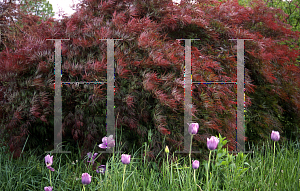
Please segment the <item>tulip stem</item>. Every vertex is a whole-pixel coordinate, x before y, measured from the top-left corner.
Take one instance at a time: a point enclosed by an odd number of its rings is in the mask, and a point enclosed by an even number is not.
[[[274,174],[273,173],[274,169],[274,165],[275,151],[275,140],[274,143],[274,152],[273,159],[272,172],[272,177]]]
[[[167,155],[167,171],[169,171],[168,166],[169,168],[168,163],[168,152]]]
[[[196,185],[195,171],[195,168],[194,170],[194,181]]]
[[[211,153],[211,149],[210,151],[209,158],[207,169],[207,174],[206,178],[207,186],[207,190],[209,191],[209,187],[208,174],[210,162]]]
[[[50,186],[52,186],[51,177],[51,170],[49,168],[50,180]]]
[[[122,191],[123,191],[124,178],[126,166],[126,163],[124,166],[123,178],[122,187]]]
[[[274,143],[274,149],[273,162],[273,166],[274,168],[274,164],[275,152],[275,141]],[[273,169],[272,168],[272,170],[273,170]]]
[[[83,190],[85,191],[85,185],[83,185]]]
[[[192,146],[192,142],[193,134],[191,134],[191,138],[190,149],[189,155],[190,167],[190,175],[191,175],[192,164],[191,161],[191,154]],[[190,177],[191,176],[189,176],[189,177]]]
[[[191,138],[190,150],[189,154],[190,166],[191,167],[192,167],[191,160],[191,156],[192,142],[193,135],[192,133]]]
[[[167,165],[166,163],[167,167],[166,166],[167,170],[167,176],[171,176],[169,174],[169,169],[168,156],[168,152],[167,154]],[[171,183],[171,179],[170,177],[170,181]]]
[[[113,146],[113,152],[112,163],[111,167],[114,163],[114,155],[115,151],[114,153],[114,148]]]
[[[168,153],[167,155],[167,169],[168,167]]]

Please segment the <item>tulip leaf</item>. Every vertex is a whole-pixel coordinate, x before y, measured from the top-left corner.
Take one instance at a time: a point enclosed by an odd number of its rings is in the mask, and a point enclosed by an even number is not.
[[[236,167],[235,163],[232,163],[228,166],[231,168],[235,169]]]
[[[206,170],[207,170],[208,165],[208,161],[203,161],[202,165],[203,165]]]
[[[248,170],[248,168],[242,168],[244,169],[239,169],[239,171],[238,176],[242,175],[244,172]]]
[[[223,166],[228,164],[228,162],[227,161],[223,161],[221,162],[216,162],[216,167],[222,166],[223,164]]]
[[[159,171],[159,170],[156,163],[155,162],[151,162],[152,166],[154,170]]]
[[[223,150],[218,151],[217,156],[217,158],[221,158],[222,157],[226,154],[226,150],[225,149],[221,149]]]
[[[228,165],[228,161],[223,161],[222,160],[221,165]]]

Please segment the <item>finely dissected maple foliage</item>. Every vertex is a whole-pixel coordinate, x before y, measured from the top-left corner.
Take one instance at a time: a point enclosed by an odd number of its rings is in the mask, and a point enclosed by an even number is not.
[[[117,120],[118,136],[122,125],[122,141],[125,145],[123,150],[130,151],[134,144],[141,146],[147,139],[148,130],[153,129],[151,148],[147,155],[153,159],[163,147],[164,136],[171,151],[183,149],[184,93],[184,42],[175,39],[201,39],[192,43],[192,82],[219,81],[236,81],[236,42],[228,39],[254,39],[245,43],[245,104],[248,118],[261,117],[248,123],[246,134],[249,140],[255,143],[259,140],[269,138],[269,131],[274,128],[281,133],[286,130],[278,115],[292,117],[294,124],[298,124],[300,117],[299,89],[300,83],[299,67],[295,65],[299,56],[299,50],[296,42],[299,37],[299,32],[293,32],[283,19],[285,15],[282,11],[269,8],[261,1],[252,1],[252,7],[242,7],[235,1],[227,1],[201,0],[194,4],[183,1],[180,5],[173,4],[171,0],[112,0],[108,1],[83,0],[72,17],[63,19],[60,23],[53,20],[42,21],[39,17],[22,15],[23,28],[15,27],[15,41],[14,46],[1,50],[0,73],[1,83],[3,100],[0,108],[3,112],[2,124],[5,128],[6,137],[11,151],[20,151],[29,132],[31,136],[27,145],[34,146],[40,143],[40,139],[53,141],[54,57],[54,41],[46,41],[45,39],[71,39],[62,43],[62,82],[95,81],[106,81],[107,43],[98,39],[124,39],[115,43],[115,116]],[[88,151],[95,142],[101,143],[101,137],[106,136],[106,84],[89,84],[77,86],[65,83],[62,87],[63,124],[62,128],[63,140],[77,142]],[[193,140],[193,150],[205,149],[206,138],[220,133],[230,141],[228,147],[232,152],[235,148],[236,108],[236,84],[192,84],[192,110],[193,122],[199,123],[200,127]],[[45,146],[51,146],[52,142],[45,142]],[[283,133],[281,141],[287,138]],[[41,20],[41,24],[37,24],[36,20]],[[295,125],[292,130],[300,128]]]

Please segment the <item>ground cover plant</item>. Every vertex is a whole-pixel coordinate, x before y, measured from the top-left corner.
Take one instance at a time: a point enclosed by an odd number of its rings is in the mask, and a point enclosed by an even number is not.
[[[107,161],[100,160],[98,152],[108,147],[116,148],[116,150],[122,150],[122,145],[115,143],[113,137],[104,137],[101,144],[97,143],[94,150],[88,153],[84,153],[85,157],[81,158],[81,154],[73,152],[71,156],[64,154],[47,154],[36,156],[32,153],[24,154],[20,159],[13,159],[11,154],[7,152],[7,147],[1,145],[0,170],[0,180],[1,184],[0,189],[8,191],[13,190],[43,190],[47,191],[56,190],[171,190],[246,190],[296,190],[300,188],[300,180],[299,176],[300,172],[300,145],[298,141],[294,143],[290,142],[286,142],[283,144],[277,144],[280,137],[279,132],[272,131],[268,140],[262,148],[254,147],[254,154],[250,156],[239,153],[236,155],[228,154],[226,146],[227,140],[220,135],[215,137],[207,138],[207,147],[210,151],[211,158],[207,161],[202,159],[194,158],[191,163],[191,157],[181,157],[170,152],[167,145],[163,151],[164,157],[156,162],[146,162],[145,155],[140,155],[141,151],[144,152],[147,148],[140,148],[127,154],[110,154]],[[194,135],[197,134],[198,128],[193,130],[190,124],[189,132]],[[68,146],[68,150],[73,150]]]

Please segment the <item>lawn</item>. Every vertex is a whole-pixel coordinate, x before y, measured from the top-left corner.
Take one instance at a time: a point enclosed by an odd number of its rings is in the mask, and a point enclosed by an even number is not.
[[[81,160],[80,153],[62,154],[49,153],[53,160],[50,168],[48,169],[45,162],[45,158],[47,154],[40,156],[35,156],[34,150],[29,153],[24,153],[20,159],[14,160],[11,155],[4,153],[9,149],[1,145],[0,166],[0,190],[10,191],[40,190],[44,190],[44,187],[52,186],[54,190],[121,190],[233,190],[254,191],[258,190],[265,191],[272,190],[285,191],[292,191],[300,190],[300,145],[298,141],[296,143],[288,142],[280,144],[270,138],[262,148],[258,148],[253,146],[249,149],[254,150],[254,154],[247,156],[240,153],[235,156],[228,154],[224,140],[220,136],[220,141],[217,149],[211,151],[210,162],[204,160],[185,157],[170,152],[166,154],[164,149],[160,152],[164,152],[166,157],[162,159],[164,161],[161,168],[153,162],[145,162],[141,155],[145,148],[141,148],[131,153],[123,153],[132,155],[125,165],[120,153],[112,154],[105,154],[110,156],[106,164],[101,164],[97,161],[93,162],[98,171],[92,168],[92,164],[91,160],[95,160],[102,154],[93,154],[102,149],[95,142],[95,152],[91,151],[91,155]],[[85,184],[82,183],[82,173],[86,173],[92,178]],[[122,150],[122,146],[117,143],[114,149],[118,150]],[[193,165],[196,159],[200,161],[199,167]],[[67,145],[65,150],[73,151],[73,148]],[[105,165],[105,168],[98,169],[99,165]],[[275,143],[275,156],[274,153],[274,141]],[[223,164],[218,167],[217,164]],[[48,170],[52,168],[54,171]]]

